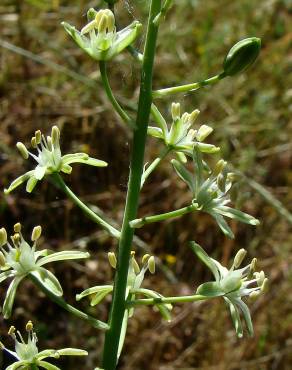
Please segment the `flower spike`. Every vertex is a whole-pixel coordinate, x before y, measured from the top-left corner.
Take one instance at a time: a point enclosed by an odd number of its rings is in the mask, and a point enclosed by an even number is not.
[[[28,159],[30,155],[37,163],[37,165],[34,170],[25,173],[12,182],[8,189],[4,190],[5,194],[8,194],[23,183],[27,181],[26,190],[28,193],[32,192],[38,181],[42,180],[47,175],[60,172],[68,174],[72,172],[71,164],[76,163],[80,163],[98,167],[106,167],[107,163],[103,161],[89,157],[89,155],[85,153],[81,153],[67,154],[62,156],[60,148],[60,131],[57,126],[53,126],[50,136],[45,137],[40,130],[36,131],[34,137],[32,137],[31,142],[32,147],[38,151],[37,155],[34,154],[28,151],[24,144],[19,142],[16,145],[21,154],[24,159]]]

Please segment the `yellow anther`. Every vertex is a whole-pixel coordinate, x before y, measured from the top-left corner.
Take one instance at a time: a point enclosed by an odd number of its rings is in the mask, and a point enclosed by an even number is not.
[[[6,244],[7,242],[7,233],[5,228],[1,228],[0,231],[0,246],[2,246]]]
[[[37,148],[37,144],[36,137],[32,137],[31,141],[31,145],[33,148]]]
[[[201,112],[197,109],[193,111],[189,116],[189,123],[193,124],[197,118],[200,113]]]
[[[52,143],[54,145],[59,144],[60,136],[60,131],[58,127],[57,126],[53,126],[52,129],[51,133]]]
[[[148,267],[151,274],[154,274],[155,272],[155,260],[154,256],[151,256],[148,261]]]
[[[240,266],[244,259],[247,253],[247,251],[243,248],[239,250],[236,255],[234,259],[234,263],[233,264],[235,268],[238,268]]]
[[[41,226],[38,226],[34,227],[32,232],[31,239],[33,242],[38,240],[40,238],[42,231],[42,230]]]
[[[21,224],[20,223],[16,223],[14,226],[14,232],[16,233],[20,233],[21,231]]]
[[[39,144],[41,143],[42,135],[40,130],[39,130],[35,131],[35,133],[36,143]]]
[[[13,337],[15,337],[15,333],[16,329],[14,326],[12,326],[9,328],[8,335],[9,335]]]
[[[150,255],[149,254],[145,254],[142,258],[142,263],[143,265],[147,263],[150,257]]]
[[[100,19],[98,25],[98,31],[99,33],[103,33],[107,31],[106,30],[108,25],[108,16],[105,14],[103,14]]]
[[[20,153],[24,159],[28,159],[29,155],[28,151],[25,145],[21,142],[17,142],[16,146]]]
[[[33,330],[33,324],[31,320],[29,320],[26,325],[26,331],[30,332],[31,331]]]
[[[4,255],[0,250],[0,267],[4,267],[6,264],[6,260]]]
[[[174,103],[173,101],[172,105],[171,110],[172,117],[174,121],[180,118],[180,103]]]
[[[217,176],[223,171],[227,164],[227,162],[222,159],[220,160],[219,160],[215,166],[214,170],[213,171],[213,175],[216,176]]]
[[[213,128],[210,128],[212,127],[206,125],[202,125],[199,129],[197,133],[197,137],[198,141],[203,141],[213,132]]]

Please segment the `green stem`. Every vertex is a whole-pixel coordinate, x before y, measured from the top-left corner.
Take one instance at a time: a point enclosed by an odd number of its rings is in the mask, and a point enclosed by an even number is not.
[[[88,322],[95,328],[103,330],[107,330],[109,326],[105,323],[96,319],[93,317],[81,311],[67,303],[64,299],[56,295],[49,290],[37,279],[31,274],[30,273],[29,277],[36,286],[49,298],[55,303],[57,304],[65,310],[77,317]]]
[[[119,115],[124,122],[133,128],[135,127],[135,126],[132,120],[119,104],[114,95],[110,86],[108,77],[107,73],[106,62],[100,60],[99,64],[102,82],[107,95],[112,105],[115,110]]]
[[[134,233],[134,230],[130,227],[129,222],[135,218],[137,214],[143,168],[145,147],[152,100],[152,88],[153,68],[155,55],[158,27],[152,22],[161,9],[161,0],[152,0],[151,2],[147,33],[141,75],[140,93],[136,121],[137,128],[134,132],[127,196],[122,229],[118,252],[118,263],[115,278],[113,297],[109,322],[110,327],[105,336],[105,339],[102,368],[106,370],[115,370],[117,363],[117,357],[123,320],[126,307],[126,291],[128,271],[130,256]]]
[[[109,234],[118,239],[120,238],[120,231],[116,229],[90,209],[87,205],[82,202],[78,197],[65,183],[60,175],[56,173],[53,176],[59,188],[85,213],[87,217],[96,223],[100,225],[106,230],[110,233]]]
[[[200,295],[193,295],[189,296],[169,297],[154,298],[150,298],[131,300],[133,301],[127,302],[129,307],[141,305],[148,305],[167,304],[182,303],[191,302],[195,302],[209,299],[212,297],[208,297]],[[143,293],[143,289],[138,289],[140,290],[136,293]]]
[[[129,225],[133,228],[140,228],[146,224],[163,221],[184,215],[192,212],[198,210],[198,204],[195,203],[188,206],[179,209],[174,211],[169,212],[151,216],[146,216],[138,219],[132,220]]]
[[[174,94],[179,93],[194,91],[200,88],[205,86],[214,84],[218,82],[225,77],[224,73],[221,73],[217,75],[205,80],[198,82],[195,83],[178,86],[153,91],[153,95],[152,93],[153,98],[161,98],[170,95]]]
[[[172,150],[168,148],[166,148],[160,155],[160,156],[153,161],[147,168],[144,172],[142,177],[141,184],[141,188],[142,188],[146,180],[149,176],[157,167],[161,162],[169,153]]]

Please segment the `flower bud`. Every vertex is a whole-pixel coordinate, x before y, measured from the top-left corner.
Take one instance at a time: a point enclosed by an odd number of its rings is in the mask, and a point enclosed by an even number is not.
[[[178,120],[180,117],[180,103],[172,103],[171,111],[172,117],[174,121]]]
[[[38,226],[34,227],[32,232],[31,239],[34,243],[36,241],[40,238],[42,231],[42,230],[41,226]]]
[[[243,248],[239,250],[236,255],[234,259],[234,263],[233,264],[235,269],[239,267],[243,261],[247,253],[247,251]]]
[[[29,155],[28,151],[25,145],[21,142],[17,142],[16,146],[20,153],[24,159],[28,159]]]
[[[148,267],[151,274],[154,274],[155,272],[155,260],[154,256],[151,256],[148,261]]]
[[[1,228],[0,231],[0,247],[1,247],[7,243],[7,233],[5,229],[6,228]]]
[[[257,58],[259,54],[261,46],[261,40],[255,37],[251,37],[240,41],[233,46],[228,53],[223,63],[224,75],[228,76],[232,76],[245,70],[253,64]]]
[[[117,260],[114,252],[108,252],[108,259],[111,266],[111,267],[116,268],[117,264]]]

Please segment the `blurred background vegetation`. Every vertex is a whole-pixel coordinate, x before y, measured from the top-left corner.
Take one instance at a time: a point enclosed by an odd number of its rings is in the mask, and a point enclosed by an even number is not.
[[[178,0],[161,27],[156,63],[154,84],[156,88],[199,80],[218,73],[225,54],[236,41],[251,36],[262,37],[262,53],[256,65],[245,73],[194,93],[176,97],[186,111],[200,109],[199,124],[210,124],[215,130],[211,140],[222,147],[221,155],[246,176],[240,181],[238,206],[261,220],[261,225],[255,228],[233,222],[232,227],[236,235],[235,240],[226,240],[208,214],[188,215],[175,221],[149,225],[137,233],[140,239],[137,255],[143,255],[142,248],[149,248],[165,266],[153,277],[147,277],[145,284],[166,295],[192,294],[197,285],[210,278],[210,274],[190,252],[187,245],[188,240],[196,240],[211,254],[226,264],[239,248],[248,248],[249,258],[256,256],[270,279],[270,291],[251,306],[256,335],[252,338],[237,339],[226,307],[221,299],[199,304],[178,305],[174,309],[172,323],[163,323],[158,314],[148,307],[139,308],[130,323],[120,369],[170,370],[175,369],[250,369],[259,370],[292,368],[292,335],[291,248],[292,192],[291,139],[292,129],[291,114],[292,92],[291,86],[292,5],[290,0]],[[2,189],[27,168],[14,148],[18,140],[28,143],[36,128],[48,133],[53,123],[61,127],[63,151],[84,151],[111,164],[107,169],[94,169],[75,166],[72,175],[65,178],[74,191],[97,210],[101,209],[117,223],[121,223],[126,192],[131,136],[113,111],[101,87],[98,66],[77,48],[61,28],[60,23],[64,19],[80,28],[85,22],[87,8],[104,6],[103,1],[64,0],[0,0],[0,184]],[[75,294],[90,286],[111,281],[112,272],[108,265],[105,252],[116,249],[116,242],[88,220],[48,182],[44,180],[30,196],[22,187],[7,197],[0,196],[0,224],[11,230],[14,223],[21,220],[25,227],[24,232],[29,237],[33,225],[40,224],[44,227],[42,246],[54,249],[87,248],[91,254],[90,262],[54,264],[54,271],[62,281],[66,299],[74,304]],[[79,361],[67,359],[59,363],[63,369],[93,369],[100,361],[103,335],[62,311],[37,291],[28,281],[20,287],[15,304],[13,321],[1,321],[1,340],[12,344],[6,336],[7,329],[12,323],[21,329],[29,318],[34,320],[38,331],[40,348],[80,347],[89,350],[89,357]],[[188,199],[186,190],[166,160],[145,185],[140,204],[140,215],[162,212],[183,206]],[[110,80],[119,99],[130,111],[135,109],[138,96],[139,65],[125,52],[109,64]],[[119,1],[117,9],[119,23],[125,25],[136,18],[145,22],[149,1],[143,0]],[[106,320],[110,302],[88,310],[85,300],[79,306],[101,319]],[[157,141],[149,139],[145,161],[153,160],[162,148]],[[157,102],[160,108],[169,118],[170,99]],[[1,284],[1,302],[8,285]],[[136,46],[142,46],[143,34]]]

